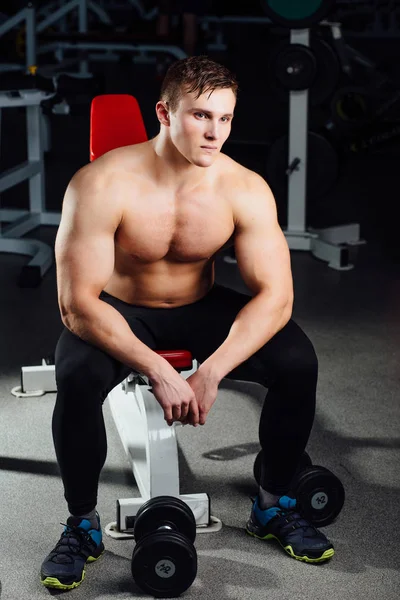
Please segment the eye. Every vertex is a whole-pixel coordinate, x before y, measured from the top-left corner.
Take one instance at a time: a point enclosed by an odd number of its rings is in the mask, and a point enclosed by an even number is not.
[[[205,113],[198,112],[194,114],[196,115],[194,116],[206,116]]]

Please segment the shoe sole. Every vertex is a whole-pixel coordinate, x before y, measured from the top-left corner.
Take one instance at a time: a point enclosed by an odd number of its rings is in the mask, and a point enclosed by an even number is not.
[[[278,538],[272,534],[268,534],[267,536],[263,537],[258,536],[253,532],[246,528],[246,532],[251,536],[261,540],[275,539],[285,551],[290,556],[302,562],[311,563],[320,563],[330,559],[334,556],[335,552],[333,548],[325,551],[320,557],[316,558],[311,558],[305,555],[299,556],[295,554],[291,545],[284,546]]]
[[[69,590],[73,589],[77,587],[82,583],[85,578],[86,571],[83,568],[82,576],[80,581],[76,581],[70,584],[65,584],[61,582],[56,578],[48,577],[40,582],[47,588],[52,588],[62,590]],[[85,564],[91,563],[97,561],[103,554],[105,550],[97,557],[89,556]]]

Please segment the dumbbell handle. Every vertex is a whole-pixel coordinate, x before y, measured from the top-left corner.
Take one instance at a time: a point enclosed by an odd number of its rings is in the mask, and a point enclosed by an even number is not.
[[[172,527],[168,525],[163,525],[159,527],[158,526],[157,531],[164,530],[174,531],[175,529]]]

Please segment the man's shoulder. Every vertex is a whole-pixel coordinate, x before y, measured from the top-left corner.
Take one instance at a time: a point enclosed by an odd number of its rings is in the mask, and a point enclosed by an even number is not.
[[[266,186],[266,182],[263,177],[254,171],[238,162],[225,154],[221,153],[220,174],[221,176],[231,188],[239,194],[248,192],[259,187]]]
[[[140,161],[144,153],[144,149],[138,147],[144,144],[137,144],[135,145],[116,148],[109,151],[79,169],[72,178],[72,182],[80,187],[83,186],[102,186],[123,180],[124,173],[128,172],[131,178],[135,172],[134,163]]]
[[[268,204],[275,204],[272,192],[269,186],[265,180],[261,175],[237,162],[226,155],[222,155],[223,160],[222,177],[225,184],[220,186],[227,194],[232,211],[236,229],[242,224],[249,214]]]

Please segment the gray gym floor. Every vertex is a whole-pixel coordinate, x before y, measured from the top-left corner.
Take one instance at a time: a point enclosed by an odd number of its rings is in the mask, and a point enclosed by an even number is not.
[[[400,592],[399,511],[400,472],[399,467],[399,354],[400,332],[398,301],[400,280],[397,266],[383,260],[373,244],[364,249],[354,271],[338,273],[305,253],[291,252],[296,297],[294,317],[312,339],[319,357],[320,369],[317,413],[308,448],[315,464],[323,464],[338,475],[346,488],[346,503],[337,521],[324,529],[337,551],[332,561],[320,566],[303,564],[288,557],[276,542],[261,542],[250,537],[243,531],[251,506],[248,496],[256,491],[251,469],[258,448],[257,431],[259,415],[266,390],[257,384],[222,380],[218,398],[205,427],[197,429],[186,427],[178,432],[182,493],[208,492],[212,500],[212,513],[224,522],[219,533],[197,535],[198,576],[184,598],[288,600],[307,598],[397,600]],[[3,600],[33,600],[59,594],[43,588],[38,580],[41,562],[59,537],[67,512],[51,438],[51,418],[56,395],[18,399],[11,394],[11,389],[19,385],[20,366],[36,364],[53,349],[61,329],[56,298],[55,269],[51,270],[37,289],[19,289],[14,282],[26,258],[4,254],[0,256],[1,311],[0,446],[0,576]],[[106,551],[100,561],[88,566],[85,582],[70,593],[73,598],[97,599],[144,597],[131,578],[130,563],[134,541],[117,541],[105,536]],[[98,505],[103,526],[115,519],[115,499],[139,495],[107,405],[105,409],[109,448],[107,461],[101,479]],[[227,286],[246,291],[235,264],[227,264],[220,258],[217,265],[217,281]],[[36,237],[53,244],[55,229],[43,227],[35,232]]]

